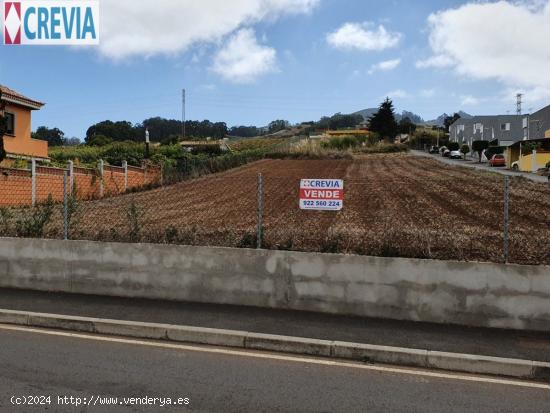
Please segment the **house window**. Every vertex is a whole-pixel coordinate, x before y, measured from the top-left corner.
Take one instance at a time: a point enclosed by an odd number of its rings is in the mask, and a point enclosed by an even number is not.
[[[473,133],[475,134],[479,132],[480,134],[483,129],[483,124],[479,123],[477,123],[473,125]]]
[[[6,122],[6,134],[10,135],[14,135],[15,133],[15,115],[11,113],[6,112],[4,116],[5,116]]]
[[[501,125],[501,131],[510,131],[511,127],[511,124],[509,123],[504,123],[502,124]]]

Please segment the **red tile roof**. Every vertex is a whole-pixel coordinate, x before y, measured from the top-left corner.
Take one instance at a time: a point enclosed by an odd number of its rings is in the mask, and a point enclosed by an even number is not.
[[[40,109],[45,104],[41,102],[27,97],[5,86],[0,85],[0,89],[2,94],[2,100],[13,103],[17,104],[33,109]]]

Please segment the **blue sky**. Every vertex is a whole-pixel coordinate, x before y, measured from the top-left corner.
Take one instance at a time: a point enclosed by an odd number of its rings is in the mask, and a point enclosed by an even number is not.
[[[398,110],[410,110],[429,120],[443,113],[463,110],[475,114],[504,113],[515,110],[515,92],[526,92],[526,110],[550,103],[550,83],[547,74],[550,69],[548,47],[538,39],[549,39],[550,7],[547,1],[491,2],[438,1],[294,0],[236,0],[229,6],[218,0],[190,1],[160,0],[153,5],[129,0],[101,0],[101,43],[99,47],[78,48],[70,47],[0,46],[0,83],[47,103],[44,109],[34,114],[33,127],[43,125],[59,127],[69,136],[83,137],[88,126],[104,119],[138,122],[153,115],[181,119],[181,88],[187,89],[187,118],[227,122],[229,126],[244,124],[264,125],[274,119],[282,118],[295,122],[313,120],[338,112],[346,113],[377,106],[386,95],[392,97]]]

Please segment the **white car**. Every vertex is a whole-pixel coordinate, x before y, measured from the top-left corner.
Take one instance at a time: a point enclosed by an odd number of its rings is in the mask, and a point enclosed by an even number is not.
[[[451,151],[450,156],[451,159],[461,159],[463,158],[463,154],[459,151],[458,150],[456,151]]]

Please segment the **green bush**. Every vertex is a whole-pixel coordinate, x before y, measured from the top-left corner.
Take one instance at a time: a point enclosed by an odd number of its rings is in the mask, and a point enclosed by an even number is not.
[[[482,156],[483,151],[489,148],[489,142],[487,141],[481,140],[477,140],[472,142],[472,150],[477,153],[479,158],[479,162],[481,162]]]
[[[327,141],[321,141],[321,147],[325,149],[344,150],[353,149],[367,143],[369,138],[366,136],[346,136],[342,137],[335,137],[331,138]]]
[[[360,149],[361,153],[373,154],[380,153],[392,153],[407,152],[409,149],[407,145],[401,144],[392,144],[381,142],[375,145],[364,147]]]
[[[90,146],[103,146],[111,144],[113,141],[113,139],[109,137],[102,135],[96,135],[88,140],[87,144]]]
[[[54,211],[55,203],[51,194],[47,197],[47,200],[33,208],[29,210],[29,214],[25,214],[16,221],[16,231],[18,237],[29,237],[40,238],[44,237],[46,225],[50,222]]]
[[[460,148],[460,144],[457,142],[450,142],[448,145],[448,149],[451,151],[458,151]]]

